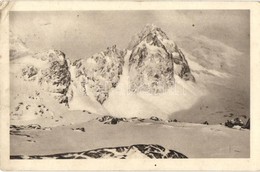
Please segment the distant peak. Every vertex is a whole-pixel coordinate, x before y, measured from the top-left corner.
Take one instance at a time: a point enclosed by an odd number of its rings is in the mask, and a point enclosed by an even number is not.
[[[145,24],[147,25],[143,28],[146,30],[152,30],[160,28],[158,27],[154,24]]]
[[[150,41],[155,41],[157,44],[158,40],[160,42],[162,40],[169,40],[168,36],[166,34],[162,29],[154,24],[146,24],[144,28],[139,33],[134,36],[129,44],[128,49],[131,49],[136,46],[144,40],[148,39],[150,43]]]
[[[107,47],[107,51],[111,51],[115,52],[117,48],[116,45],[114,45],[110,47]]]
[[[157,32],[163,33],[161,29],[161,28],[158,27],[154,24],[146,24],[146,25],[143,29],[140,34],[140,36],[143,35],[141,36],[145,35],[150,34],[148,33],[159,31]]]

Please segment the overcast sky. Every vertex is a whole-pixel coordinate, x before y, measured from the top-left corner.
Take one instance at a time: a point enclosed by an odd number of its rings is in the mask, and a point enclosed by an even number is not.
[[[10,29],[22,39],[31,50],[38,51],[47,50],[52,48],[62,50],[69,58],[74,59],[88,57],[103,50],[107,47],[115,44],[120,48],[126,48],[133,35],[137,33],[148,23],[152,23],[162,28],[171,39],[180,36],[187,36],[195,34],[202,34],[210,38],[219,40],[241,51],[249,51],[249,11],[244,10],[242,11],[227,10],[229,11],[211,10],[175,11],[92,11],[70,12],[10,12]]]

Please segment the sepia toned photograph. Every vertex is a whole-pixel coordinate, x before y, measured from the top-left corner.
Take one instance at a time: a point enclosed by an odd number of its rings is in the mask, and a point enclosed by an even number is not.
[[[260,96],[260,63],[259,54],[260,4],[245,2],[205,2],[113,1],[109,2],[101,1],[0,1],[0,84],[0,169],[4,171],[11,170],[143,170],[237,170],[254,171],[259,170],[260,149],[259,142],[260,110],[259,106]]]
[[[126,11],[78,11],[10,12],[9,16],[10,80],[10,159],[94,159],[98,158],[135,159],[149,158],[161,159],[184,158],[250,158],[250,10],[137,10]]]

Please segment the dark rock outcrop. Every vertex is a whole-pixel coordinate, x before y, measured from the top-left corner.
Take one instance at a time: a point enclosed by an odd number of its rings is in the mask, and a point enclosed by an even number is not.
[[[210,124],[206,121],[201,124],[208,125]]]
[[[163,120],[155,116],[153,116],[149,118],[151,119],[149,120],[158,121],[163,121]]]
[[[53,93],[54,97],[60,102],[58,103],[63,103],[67,104],[68,102],[68,98],[66,95],[68,91],[71,81],[71,75],[69,69],[69,65],[70,65],[63,52],[56,50],[48,50],[50,51],[44,53],[38,54],[37,53],[36,58],[40,58],[41,60],[49,62],[46,64],[48,64],[45,68],[41,70],[41,74],[39,77],[39,81],[38,81],[40,85],[44,85],[41,87],[46,91]]]
[[[243,128],[248,129],[250,129],[250,117],[247,122],[243,127]]]
[[[127,122],[129,121],[125,118],[119,118],[111,116],[105,116],[101,117],[95,119],[99,121],[99,122],[103,122],[105,124],[110,124],[114,125],[119,123],[120,122]]]
[[[85,128],[83,127],[78,127],[80,128],[71,129],[75,131],[85,132]]]
[[[233,128],[234,126],[238,126],[242,127],[244,125],[243,121],[239,118],[234,118],[236,119],[228,120],[225,122],[225,126],[230,127],[228,128]]]
[[[25,81],[26,80],[35,80],[35,77],[38,72],[38,70],[35,66],[31,65],[30,65],[26,66],[26,67],[22,69],[22,75]]]
[[[159,145],[149,144],[135,144],[137,145],[127,146],[115,147],[103,148],[92,150],[80,152],[72,152],[59,154],[47,155],[33,155],[29,156],[19,155],[14,155],[9,158],[13,159],[93,159],[104,158],[125,159],[137,158],[146,159],[168,159],[183,158],[187,158],[187,156],[183,155],[183,154],[176,151],[167,149]]]

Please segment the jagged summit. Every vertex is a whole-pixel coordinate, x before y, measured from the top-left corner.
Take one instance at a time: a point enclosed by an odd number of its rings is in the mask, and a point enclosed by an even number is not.
[[[68,105],[66,107],[71,110],[86,110],[92,113],[105,115],[109,114],[119,116],[143,116],[156,115],[155,112],[166,117],[173,110],[164,111],[163,106],[169,102],[175,101],[179,103],[180,99],[170,95],[166,102],[165,97],[168,97],[167,91],[176,87],[179,83],[178,77],[185,81],[195,81],[184,55],[174,42],[170,40],[166,34],[158,27],[154,25],[147,25],[137,36],[133,41],[136,44],[129,50],[120,50],[114,45],[104,50],[89,57],[76,60],[71,63],[64,53],[58,50],[51,50],[30,55],[15,62],[13,66],[17,71],[16,73],[22,73],[23,81],[27,82],[32,81],[38,89],[54,98],[57,103]],[[150,97],[144,97],[138,94],[146,91]],[[158,101],[163,102],[162,106],[158,103],[153,103]],[[153,97],[154,93],[160,96]],[[187,83],[181,83],[188,87]],[[158,107],[153,105],[158,104]],[[179,109],[183,107],[179,106]]]
[[[160,44],[160,40],[164,39],[168,40],[169,39],[167,35],[162,31],[162,29],[153,24],[147,24],[140,32],[133,36],[133,37],[130,43],[129,44],[128,49],[132,50],[135,47],[141,42],[145,40],[145,41],[150,43],[151,44]]]
[[[173,41],[169,39],[167,35],[158,27],[152,24],[153,25],[146,25],[143,30],[134,37],[130,43],[132,52],[130,56],[129,63],[130,78],[131,90],[135,92],[142,91],[147,91],[151,93],[158,93],[166,91],[170,87],[174,86],[174,74],[186,81],[195,81],[194,77],[191,73],[188,63],[183,53]]]
[[[161,28],[156,26],[157,25],[151,24],[147,24],[143,29],[138,35],[142,40],[143,38],[148,36],[149,35],[153,35],[159,37],[161,37],[165,39],[169,39],[167,35],[163,32]]]
[[[109,90],[114,87],[116,87],[117,83],[119,82],[120,76],[122,73],[122,68],[124,61],[124,52],[120,50],[115,45],[108,48],[104,51],[95,54],[89,58],[78,60],[72,63],[71,73],[73,73],[74,80],[79,82],[84,89],[86,94],[90,95],[100,103],[102,104],[109,96]]]

